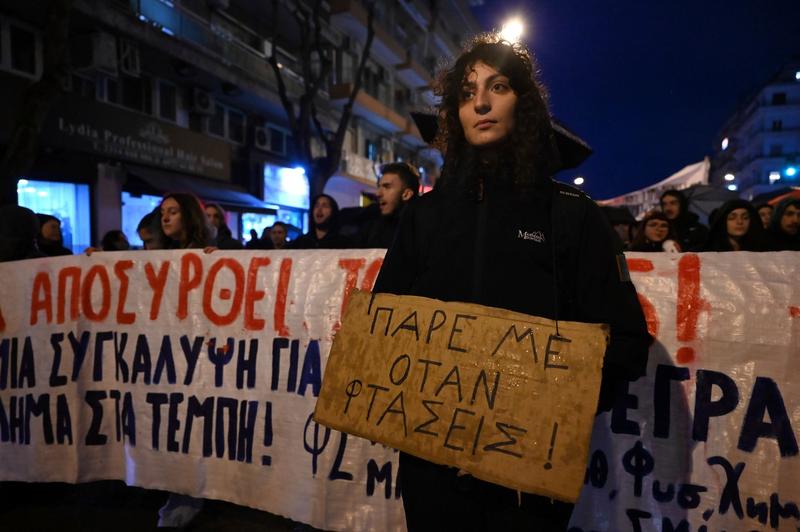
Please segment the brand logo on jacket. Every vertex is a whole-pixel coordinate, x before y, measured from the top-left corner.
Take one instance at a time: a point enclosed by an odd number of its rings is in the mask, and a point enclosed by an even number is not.
[[[533,232],[524,231],[520,229],[518,232],[518,238],[520,239],[533,241],[537,243],[545,243],[545,238],[544,233],[540,231],[531,231]]]

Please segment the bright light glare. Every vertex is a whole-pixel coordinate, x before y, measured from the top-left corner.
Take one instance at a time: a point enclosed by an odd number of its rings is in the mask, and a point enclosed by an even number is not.
[[[769,178],[770,184],[771,184],[781,179],[781,175],[780,172],[774,171],[773,171],[769,173]]]
[[[785,171],[785,175],[788,177],[794,177],[797,173],[797,169],[793,166],[789,166]]]
[[[731,173],[729,173],[724,176],[725,181],[731,181],[735,180],[735,175]]]
[[[727,186],[728,190],[733,191],[737,191],[738,188],[736,184],[730,184]]]
[[[795,78],[796,80],[800,80],[800,71],[797,71],[795,74]]]
[[[48,191],[44,190],[41,190],[37,192],[37,195],[41,197],[47,197],[48,195]]]
[[[573,181],[574,184],[578,186],[582,185],[585,181],[583,177],[577,176]]]
[[[729,141],[728,137],[724,137],[721,143],[721,148],[723,151],[727,149],[729,145]]]
[[[30,182],[26,179],[19,179],[18,182],[18,186],[23,187],[28,185],[29,183]]]
[[[524,26],[522,21],[519,17],[515,17],[505,22],[503,25],[499,35],[502,39],[511,43],[515,43],[519,41],[524,31]]]

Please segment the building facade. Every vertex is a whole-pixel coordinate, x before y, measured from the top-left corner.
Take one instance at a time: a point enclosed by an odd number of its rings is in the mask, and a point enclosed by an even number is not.
[[[798,186],[800,166],[800,57],[796,57],[788,63],[770,80],[762,86],[726,122],[716,140],[710,175],[710,184],[738,191],[743,198],[748,199],[792,186]]]
[[[74,0],[69,25],[70,77],[43,125],[39,154],[29,174],[19,178],[19,203],[62,218],[66,243],[76,251],[98,241],[107,230],[122,228],[135,245],[137,222],[169,191],[191,191],[205,201],[219,203],[230,211],[229,224],[236,235],[260,230],[279,219],[301,229],[307,228],[308,179],[293,157],[293,139],[278,94],[278,81],[266,59],[275,50],[290,99],[297,99],[303,90],[303,66],[298,59],[299,38],[292,14],[296,0],[282,1],[276,17],[271,3],[258,0]],[[420,168],[425,184],[433,182],[442,158],[423,141],[408,112],[426,109],[435,102],[431,88],[435,67],[456,54],[463,39],[480,30],[464,0],[438,2],[435,13],[425,1],[377,2],[374,22],[375,36],[366,70],[345,139],[340,170],[331,178],[325,188],[343,207],[358,206],[375,188],[377,165],[400,158]],[[7,103],[0,112],[0,146],[6,144],[15,124],[15,114],[29,86],[42,75],[45,25],[48,1],[33,0],[0,9],[0,92]],[[322,38],[332,51],[333,67],[315,102],[324,128],[334,129],[354,81],[353,77],[367,33],[367,5],[357,0],[322,1]]]

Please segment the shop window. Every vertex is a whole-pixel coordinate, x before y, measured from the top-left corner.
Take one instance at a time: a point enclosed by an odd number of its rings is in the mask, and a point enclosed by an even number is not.
[[[154,210],[160,203],[162,199],[160,196],[146,195],[132,195],[127,192],[122,192],[122,230],[128,239],[131,246],[140,248],[144,245],[137,232],[137,226],[143,217]]]
[[[90,219],[89,186],[84,184],[41,181],[19,179],[17,189],[19,205],[26,207],[37,213],[49,214],[61,220],[61,226],[64,246],[70,249],[75,253],[80,253],[90,245]]]
[[[264,201],[278,205],[305,209],[309,209],[309,183],[304,168],[287,168],[266,163],[263,170],[264,186]]]
[[[275,214],[267,214],[259,213],[245,212],[241,214],[242,231],[246,242],[251,239],[250,231],[254,230],[259,238],[262,236],[263,231],[267,228],[272,226],[276,220]]]

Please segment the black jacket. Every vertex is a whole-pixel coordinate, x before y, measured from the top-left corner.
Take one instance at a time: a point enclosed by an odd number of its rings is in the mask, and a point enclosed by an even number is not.
[[[682,210],[687,207],[681,206],[681,213],[677,219],[672,222],[682,252],[698,251],[702,251],[708,238],[708,228],[700,222],[698,215],[687,210]]]
[[[608,410],[613,399],[612,385],[621,378],[634,379],[645,373],[650,336],[633,286],[617,262],[624,259],[614,241],[611,228],[596,204],[577,189],[547,180],[528,201],[511,190],[487,187],[480,201],[448,195],[437,189],[416,200],[405,209],[395,241],[387,254],[374,291],[480,304],[552,319],[611,324],[611,341],[605,355],[604,376],[599,409]]]

